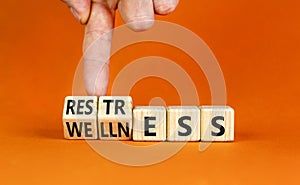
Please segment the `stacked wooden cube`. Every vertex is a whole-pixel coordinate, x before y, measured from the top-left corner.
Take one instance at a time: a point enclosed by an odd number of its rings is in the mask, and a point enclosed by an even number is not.
[[[66,96],[64,105],[63,114],[64,137],[67,139],[89,139],[112,140],[124,140],[145,141],[234,141],[234,110],[228,106],[171,106],[167,107],[159,106],[137,106],[133,108],[132,103],[132,98],[129,96],[101,96],[98,98],[95,96]]]

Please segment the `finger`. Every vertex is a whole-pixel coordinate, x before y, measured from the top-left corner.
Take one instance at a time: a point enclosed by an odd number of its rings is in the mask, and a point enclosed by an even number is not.
[[[91,2],[90,0],[63,0],[61,1],[65,2],[70,9],[75,18],[82,24],[86,24],[88,20],[90,12],[90,8]]]
[[[118,6],[119,11],[121,16],[124,21],[128,26],[130,28],[135,31],[143,31],[150,28],[153,24],[154,22],[154,18],[153,1],[151,0],[120,0]]]
[[[85,86],[86,90],[89,95],[95,95],[100,96],[106,94],[109,77],[109,61],[111,44],[113,23],[114,23],[114,11],[110,9],[104,1],[92,2],[92,7],[90,17],[87,25],[85,31],[85,37],[83,46],[84,56],[83,54],[84,70],[84,76]]]
[[[166,15],[174,11],[178,4],[179,0],[153,0],[154,5],[155,13],[162,15]]]

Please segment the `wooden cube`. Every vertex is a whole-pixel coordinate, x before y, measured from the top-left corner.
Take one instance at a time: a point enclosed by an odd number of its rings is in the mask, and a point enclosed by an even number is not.
[[[234,111],[231,107],[227,106],[202,106],[200,107],[201,115],[201,141],[233,141],[234,139]]]
[[[133,110],[133,140],[138,141],[162,141],[166,140],[166,111],[165,107],[161,106],[136,106]]]
[[[167,107],[167,140],[170,141],[199,141],[200,139],[200,109],[196,106],[171,106]]]
[[[63,113],[63,117],[64,137],[67,139],[97,139],[98,135],[97,134],[97,96],[67,96],[65,99]]]
[[[129,96],[100,96],[99,100],[98,111],[98,121],[99,135],[100,139],[105,140],[130,140],[132,137],[132,98]]]

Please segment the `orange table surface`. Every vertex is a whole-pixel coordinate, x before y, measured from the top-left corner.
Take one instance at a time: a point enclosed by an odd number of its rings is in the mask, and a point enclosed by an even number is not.
[[[295,0],[277,1],[264,0],[242,1],[234,0],[230,1],[218,0],[211,1],[197,0],[182,0],[174,13],[165,17],[157,16],[157,20],[164,20],[181,25],[193,31],[205,41],[217,57],[225,77],[227,92],[227,104],[235,108],[235,141],[230,143],[213,143],[204,153],[198,150],[199,143],[189,143],[177,154],[165,161],[151,166],[133,167],[116,164],[100,156],[84,141],[71,141],[63,139],[63,130],[61,117],[64,97],[72,94],[72,85],[74,72],[82,54],[81,50],[83,37],[84,26],[79,25],[61,1],[23,1],[11,0],[2,2],[0,8],[0,59],[1,63],[0,74],[1,123],[0,132],[0,184],[156,184],[195,184],[199,185],[222,184],[299,184],[300,126],[299,118],[300,72],[300,2]],[[135,59],[150,55],[157,55],[172,59],[186,70],[194,81],[201,98],[201,104],[210,104],[211,100],[208,83],[202,73],[189,56],[171,47],[153,43],[133,45],[117,53],[111,60],[111,81],[126,64]],[[178,97],[173,87],[162,79],[148,78],[136,84],[130,93],[135,104],[147,104],[153,96],[162,96],[168,105],[178,103]],[[123,24],[118,13],[115,25]],[[149,90],[149,86],[156,86],[155,90]]]

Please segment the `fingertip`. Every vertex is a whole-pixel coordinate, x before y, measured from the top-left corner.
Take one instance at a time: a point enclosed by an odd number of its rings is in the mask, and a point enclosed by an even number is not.
[[[90,14],[91,1],[89,0],[64,0],[64,1],[70,9],[73,15],[79,23],[84,24],[86,24],[88,21]]]
[[[177,0],[154,0],[154,5],[155,13],[162,15],[166,15],[171,13],[175,10],[177,6],[179,1]]]
[[[134,31],[144,31],[152,27],[154,23],[154,15],[153,4],[152,0],[137,0],[139,1],[133,0],[120,0],[118,6],[119,11],[122,18],[128,27]]]
[[[85,66],[84,78],[85,84],[85,88],[88,95],[93,96],[102,96],[106,95],[108,86],[109,76],[109,68],[107,64],[105,63],[100,67],[90,66],[91,63],[93,63],[89,61]]]
[[[168,6],[164,5],[160,5],[162,6],[155,6],[155,12],[158,14],[162,15],[166,15],[171,13],[175,10],[176,6],[170,5],[172,6],[166,5]]]
[[[82,3],[83,4],[79,4],[81,5],[77,7],[77,9],[79,13],[80,17],[80,21],[78,21],[82,24],[86,24],[88,22],[90,14],[91,6],[91,1],[89,0],[83,0]]]
[[[136,21],[132,21],[127,23],[127,26],[132,30],[138,32],[144,31],[151,28],[153,26],[154,22],[154,20],[148,19],[150,20]]]
[[[79,13],[72,7],[70,7],[70,10],[73,15],[78,22],[81,23],[81,17]]]

